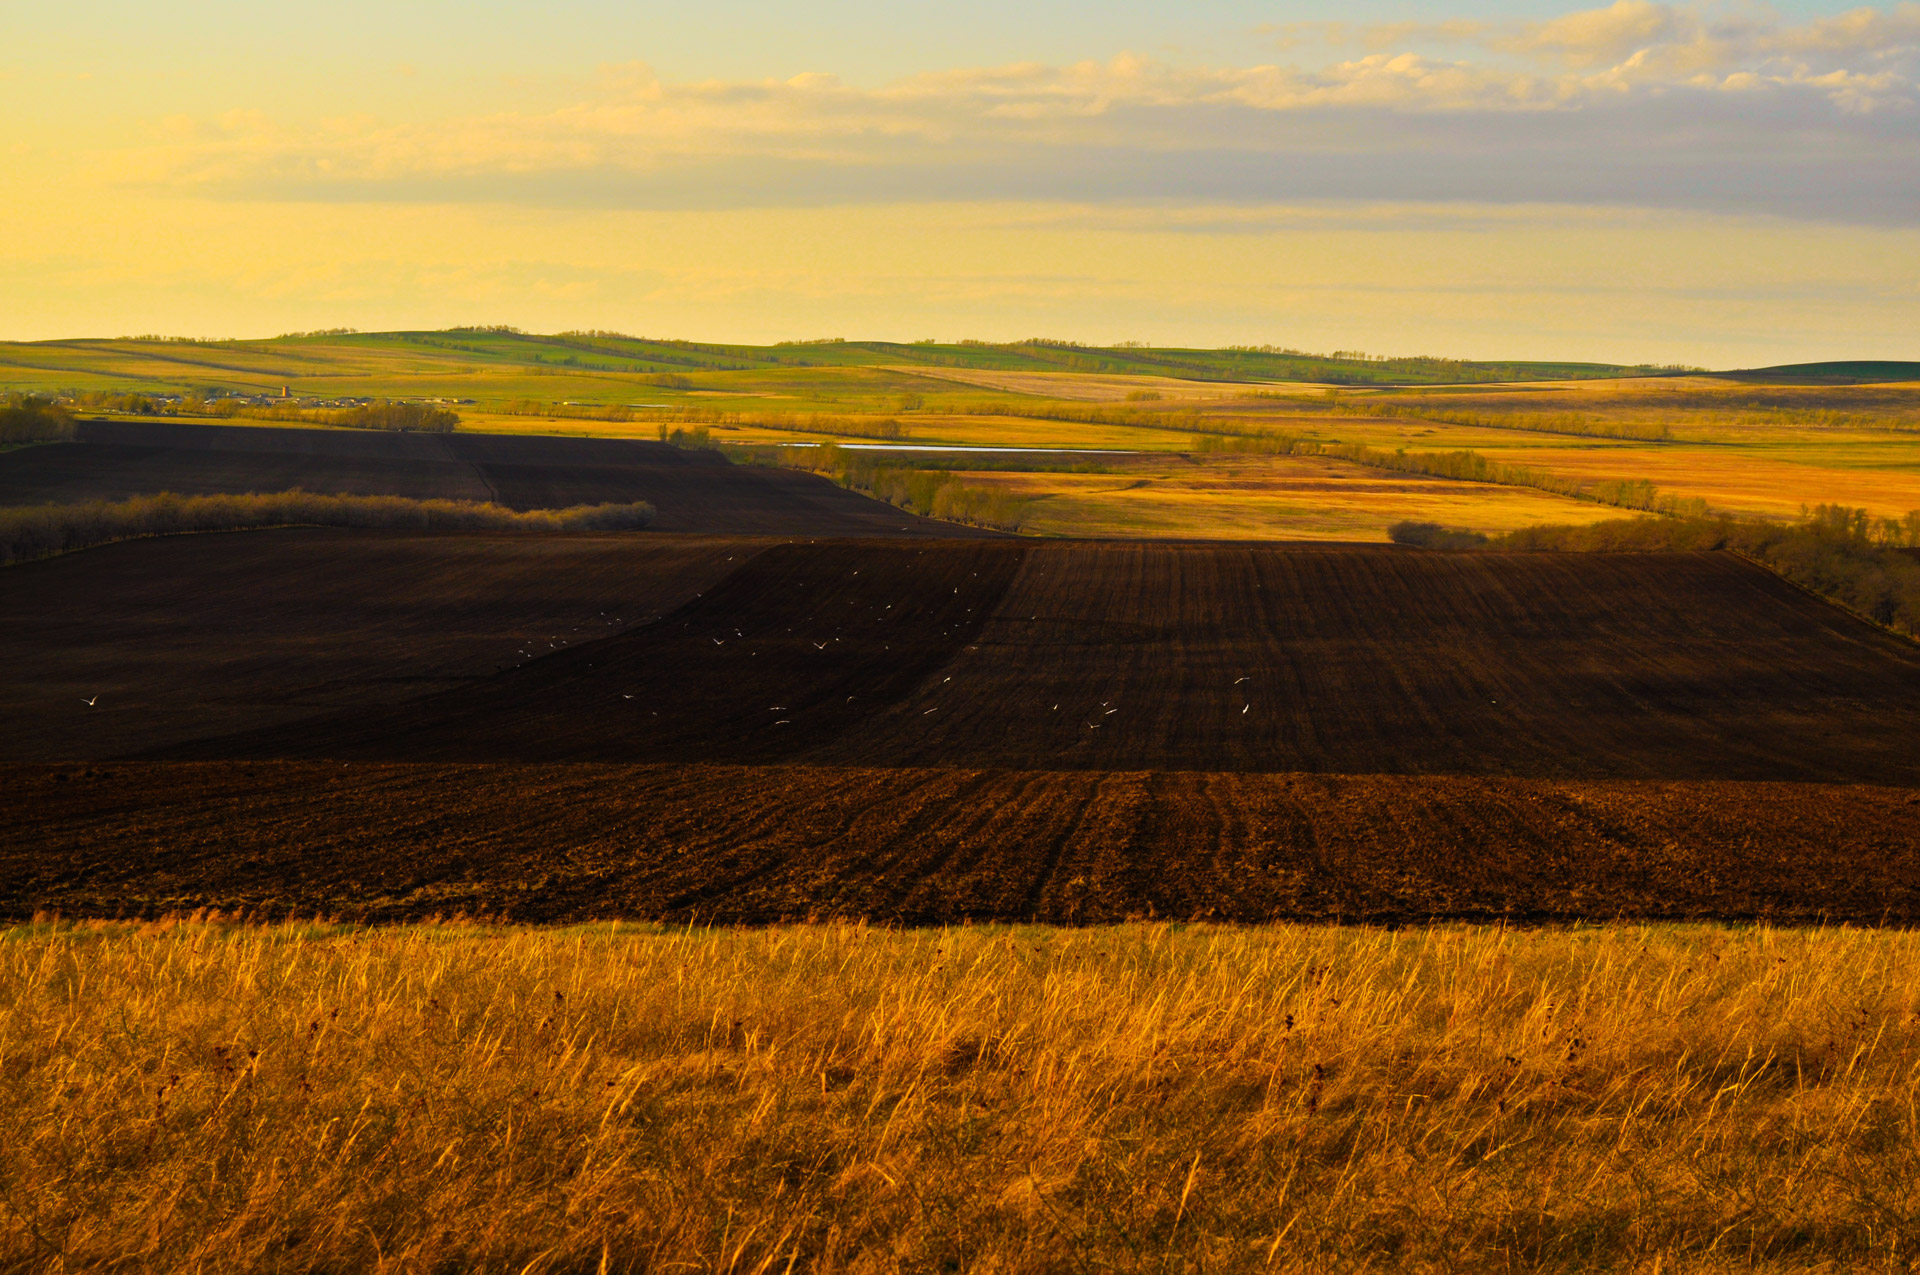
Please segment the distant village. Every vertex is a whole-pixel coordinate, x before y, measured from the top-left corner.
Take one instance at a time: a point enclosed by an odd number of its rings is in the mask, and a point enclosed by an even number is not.
[[[443,397],[400,398],[360,396],[314,397],[293,395],[290,386],[282,385],[277,393],[255,394],[214,388],[201,392],[152,392],[110,393],[95,391],[63,390],[51,396],[52,401],[70,410],[114,412],[141,415],[166,415],[187,414],[234,415],[245,409],[348,410],[370,407],[380,403],[401,402],[444,408],[473,405],[476,399]]]

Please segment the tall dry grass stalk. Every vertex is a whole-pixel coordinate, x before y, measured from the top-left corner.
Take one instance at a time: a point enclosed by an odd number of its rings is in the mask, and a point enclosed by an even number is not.
[[[583,1271],[1908,1269],[1920,1240],[1920,937],[1901,933],[1627,926],[1569,931],[1188,928],[676,931],[258,927],[206,923],[19,926],[0,939],[0,1259],[7,1270]]]

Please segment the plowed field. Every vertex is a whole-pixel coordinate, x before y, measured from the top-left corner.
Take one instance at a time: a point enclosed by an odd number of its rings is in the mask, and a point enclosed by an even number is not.
[[[768,543],[659,535],[507,535],[289,529],[129,541],[0,572],[0,759],[108,757],[347,709],[362,711],[482,677],[597,636],[644,624],[689,599]]]
[[[981,766],[1044,769],[1480,774],[1564,778],[1767,779],[1920,784],[1920,648],[1871,628],[1732,555],[1450,555],[1381,550],[1150,545],[1043,545],[1004,541],[920,546],[874,542],[777,545],[661,624],[604,639],[488,681],[393,708],[212,746],[217,755],[492,761],[809,761],[845,765]]]
[[[1132,917],[1313,918],[1377,921],[1456,918],[1767,917],[1782,921],[1920,922],[1920,792],[1862,786],[1734,783],[1604,783],[1468,778],[686,766],[369,765],[332,763],[124,764],[0,769],[10,799],[0,814],[0,913],[155,914],[208,906],[391,919],[463,912],[550,921],[620,916],[727,922],[849,915],[912,923],[986,919],[1094,922]]]
[[[675,537],[458,537],[283,532],[136,542],[0,572],[0,703],[12,725],[0,823],[0,911],[153,912],[206,905],[398,918],[464,910],[546,920],[612,915],[754,921],[832,913],[917,922],[977,918],[1095,921],[1137,916],[1338,918],[1704,916],[1920,922],[1920,652],[1729,555],[1451,555],[1369,548],[854,540],[767,543]]]
[[[646,501],[656,508],[656,530],[737,535],[856,535],[974,537],[991,534],[916,517],[799,471],[731,465],[717,455],[634,441],[521,436],[396,434],[362,431],[108,421],[83,423],[78,442],[31,447],[0,454],[0,504],[63,503],[157,493],[201,494],[288,490],[488,501],[522,509]]]

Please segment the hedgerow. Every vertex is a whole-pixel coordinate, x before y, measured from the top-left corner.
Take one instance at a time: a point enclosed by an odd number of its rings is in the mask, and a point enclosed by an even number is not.
[[[592,505],[549,510],[516,511],[491,503],[439,500],[416,500],[393,496],[325,495],[295,490],[266,494],[183,496],[166,493],[123,500],[0,508],[0,564],[31,560],[126,539],[173,534],[302,525],[313,526],[533,532],[635,530],[651,524],[654,509],[646,503]]]

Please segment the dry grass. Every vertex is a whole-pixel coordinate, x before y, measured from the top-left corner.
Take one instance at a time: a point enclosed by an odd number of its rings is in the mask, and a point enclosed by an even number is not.
[[[1103,474],[1027,472],[968,472],[967,483],[1005,492],[1027,503],[1020,529],[1030,534],[1111,537],[1158,536],[1233,539],[1384,541],[1388,524],[1403,519],[1422,519],[1503,532],[1544,522],[1580,523],[1618,515],[1617,509],[1535,490],[1382,471],[1327,457],[1220,454],[1184,458],[1150,457],[1114,458]]]
[[[746,931],[494,930],[465,926],[362,930],[198,924],[35,925],[6,932],[0,948],[0,1266],[10,1270],[972,1270],[1909,1269],[1920,1224],[1920,938],[1906,933],[1624,926],[1577,930],[1263,928],[970,929],[897,933],[833,926]]]
[[[1702,497],[1717,511],[1772,518],[1795,517],[1806,507],[1830,502],[1863,508],[1876,515],[1897,517],[1920,506],[1920,440],[1904,442],[1906,469],[1820,466],[1729,448],[1623,446],[1605,449],[1513,448],[1499,457],[1509,463],[1536,466],[1555,474],[1589,482],[1627,476],[1650,479],[1660,490],[1685,497]],[[1888,450],[1877,438],[1869,441],[1877,453]]]

